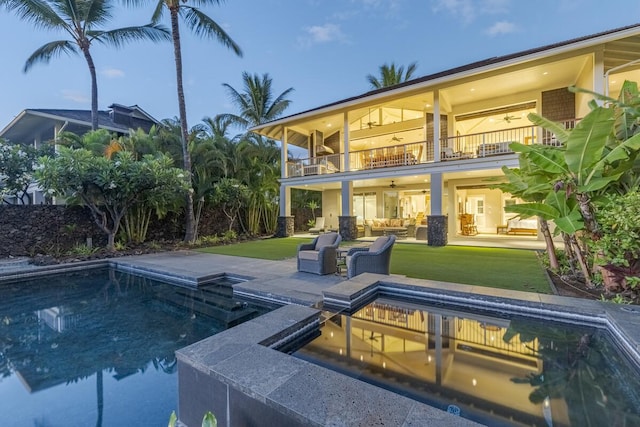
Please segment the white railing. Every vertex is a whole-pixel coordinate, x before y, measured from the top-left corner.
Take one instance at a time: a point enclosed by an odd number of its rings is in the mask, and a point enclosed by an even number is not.
[[[440,161],[446,161],[479,158],[509,154],[514,153],[508,146],[513,142],[518,142],[526,145],[533,144],[558,145],[556,138],[548,131],[532,125],[490,132],[462,135],[442,139],[440,147]],[[378,147],[365,150],[354,151],[349,153],[349,170],[355,171],[391,167],[409,166],[434,162],[434,146],[431,140],[397,145]],[[329,174],[344,171],[342,160],[342,153],[303,159],[287,161],[287,177],[295,177]],[[559,122],[567,129],[574,128],[579,119],[570,119]]]
[[[425,141],[399,145],[381,147],[365,150],[351,152],[349,156],[350,166],[350,170],[362,170],[388,167],[407,166],[425,163],[433,161],[433,143]]]
[[[291,160],[287,162],[287,177],[298,177],[314,175],[319,175],[340,172],[342,171],[341,163],[341,154],[331,154],[331,155],[312,157],[314,158]]]

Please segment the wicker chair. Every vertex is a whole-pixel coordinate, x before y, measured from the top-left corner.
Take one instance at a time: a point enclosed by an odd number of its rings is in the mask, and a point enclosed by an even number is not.
[[[377,238],[370,247],[359,247],[351,248],[347,255],[347,278],[351,278],[365,272],[384,274],[389,274],[390,266],[391,252],[396,239],[395,235],[390,235]]]
[[[298,246],[297,259],[297,267],[298,271],[323,275],[337,272],[337,249],[341,241],[341,237],[338,233],[330,232],[318,236],[310,244],[301,244]]]

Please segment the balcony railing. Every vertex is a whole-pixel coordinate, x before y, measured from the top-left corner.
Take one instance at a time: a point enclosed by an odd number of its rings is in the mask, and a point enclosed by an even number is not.
[[[297,177],[313,175],[319,175],[333,173],[342,171],[341,163],[341,154],[330,154],[332,155],[321,156],[305,159],[287,161],[287,177]]]
[[[532,144],[559,145],[551,132],[532,125],[490,132],[462,135],[442,139],[440,146],[440,161],[446,161],[489,157],[514,153],[508,146],[513,142],[519,142],[527,145]],[[392,167],[408,166],[434,162],[434,147],[432,141],[422,141],[398,145],[379,147],[349,153],[349,169],[353,171]],[[334,173],[345,171],[342,160],[343,154],[332,154],[305,159],[287,161],[287,177],[296,177]],[[562,122],[567,130],[574,127],[579,119],[570,119]]]
[[[349,157],[351,170],[362,170],[386,167],[407,166],[425,163],[433,161],[433,144],[424,141],[414,143],[376,148],[351,152]]]

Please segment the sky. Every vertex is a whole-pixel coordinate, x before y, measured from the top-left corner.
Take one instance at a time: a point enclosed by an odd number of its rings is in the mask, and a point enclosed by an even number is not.
[[[189,127],[219,113],[237,113],[224,88],[224,83],[242,91],[242,72],[269,74],[273,80],[273,95],[277,96],[288,88],[294,89],[289,98],[292,102],[285,116],[370,91],[366,75],[378,75],[379,67],[387,62],[402,65],[418,62],[415,78],[480,60],[513,53],[640,22],[640,2],[631,0],[582,0],[228,0],[202,9],[221,26],[244,51],[241,59],[214,40],[197,38],[181,25],[184,82]],[[65,34],[33,27],[5,10],[0,10],[0,129],[26,108],[90,109],[90,75],[82,56],[60,56],[45,64],[36,64],[27,74],[22,71],[26,59],[39,47],[48,42],[68,38]],[[173,118],[178,116],[175,70],[172,43],[135,42],[119,49],[96,44],[91,49],[98,73],[99,109],[105,109],[111,104],[137,105],[157,119]],[[136,8],[125,8],[122,3],[114,3],[113,18],[102,29],[148,24],[153,8],[152,2]],[[169,27],[169,16],[165,14],[162,24]]]

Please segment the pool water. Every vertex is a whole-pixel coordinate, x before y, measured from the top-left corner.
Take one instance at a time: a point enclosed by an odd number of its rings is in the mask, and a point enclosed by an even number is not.
[[[603,329],[478,311],[462,311],[443,306],[420,305],[382,297],[350,315],[339,314],[332,317],[321,327],[321,334],[291,354],[297,357],[487,425],[558,426],[640,426],[640,378],[637,367],[624,357]]]
[[[0,285],[0,412],[3,426],[166,426],[170,415],[177,406],[177,383],[175,350],[267,312],[272,308],[232,299],[232,289],[224,279],[195,291],[108,269],[101,269]]]

